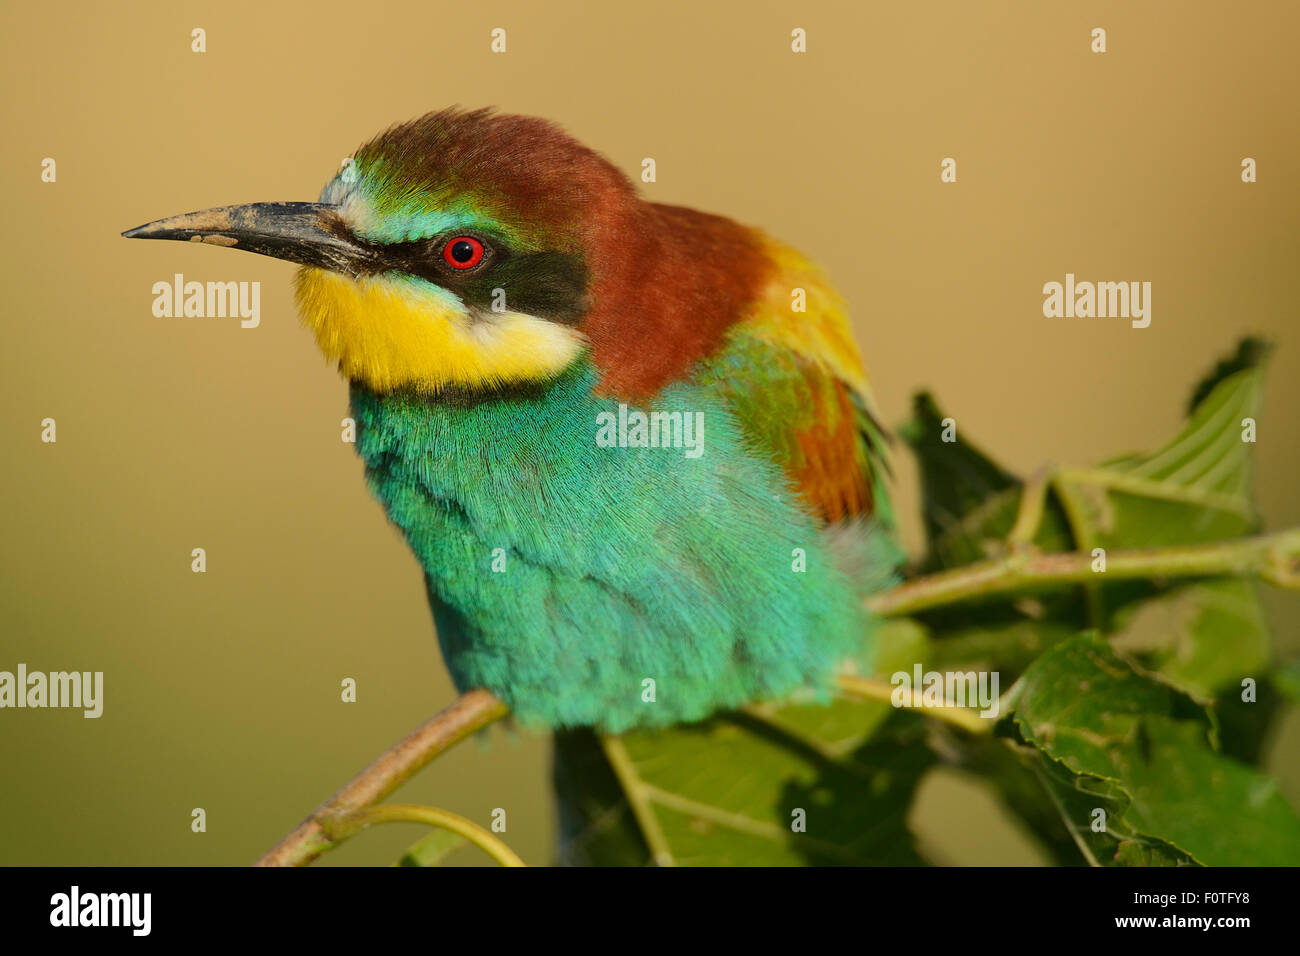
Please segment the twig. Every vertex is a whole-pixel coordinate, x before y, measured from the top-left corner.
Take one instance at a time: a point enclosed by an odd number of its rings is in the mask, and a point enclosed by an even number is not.
[[[1009,545],[1014,549],[1031,545],[1041,526],[1045,507],[1048,488],[1056,471],[1052,466],[1044,466],[1024,484],[1015,521],[1007,539]]]
[[[505,716],[508,710],[505,704],[485,690],[473,690],[463,695],[378,758],[323,804],[275,847],[257,861],[257,866],[301,866],[313,860],[338,842],[327,835],[320,822],[323,817],[336,817],[340,811],[354,810],[377,803],[437,756],[458,742]]]
[[[1300,588],[1296,565],[1300,557],[1300,528],[1287,531],[1201,545],[1113,551],[1106,556],[1105,572],[1093,571],[1094,557],[1089,553],[1042,553],[1030,547],[993,559],[915,579],[868,599],[866,607],[883,616],[902,616],[974,598],[1069,583],[1096,583],[1105,579],[1145,579],[1255,574],[1282,588]]]
[[[526,865],[518,855],[489,831],[466,818],[448,811],[425,806],[394,804],[386,804],[355,809],[318,812],[316,818],[328,838],[335,843],[342,842],[369,825],[387,823],[419,823],[453,832],[477,846],[503,866],[522,867]]]
[[[913,709],[926,715],[952,724],[972,733],[989,733],[996,721],[992,719],[982,718],[977,711],[948,702],[938,705],[925,703],[920,689],[913,688],[908,695],[909,699],[902,705],[908,709]],[[838,680],[839,687],[845,694],[862,699],[874,700],[892,704],[896,687],[883,682],[851,675],[839,675]]]
[[[1097,542],[1093,527],[1086,516],[1086,510],[1080,489],[1068,482],[1058,474],[1049,480],[1063,511],[1072,535],[1076,551],[1090,556]],[[1102,595],[1097,577],[1093,575],[1082,582],[1088,622],[1095,628],[1101,625],[1103,617]],[[1088,566],[1091,572],[1091,559]]]

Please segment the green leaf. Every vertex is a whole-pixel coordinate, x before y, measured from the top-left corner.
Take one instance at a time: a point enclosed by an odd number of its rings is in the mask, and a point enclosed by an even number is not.
[[[556,860],[559,865],[640,866],[650,862],[646,845],[621,785],[610,766],[596,735],[588,729],[557,732],[554,737],[553,779],[557,803],[559,836]]]
[[[1181,688],[1206,699],[1245,676],[1257,676],[1268,668],[1270,652],[1269,630],[1254,582],[1243,578],[1220,578],[1180,586],[1156,597],[1126,606],[1115,617],[1116,632],[1110,640],[1116,649],[1142,660],[1143,665]]]
[[[1067,766],[1036,751],[1030,750],[1020,754],[1075,845],[1074,861],[1092,865],[1129,866],[1167,866],[1198,865],[1190,855],[1160,838],[1134,828],[1125,816],[1133,804],[1129,795],[1116,781],[1073,773]]]
[[[1065,511],[1074,549],[1083,551],[1127,549],[1198,544],[1242,536],[1259,530],[1251,493],[1253,443],[1243,441],[1243,420],[1258,419],[1266,348],[1246,339],[1231,358],[1219,363],[1194,392],[1189,419],[1177,436],[1152,453],[1119,457],[1092,469],[1067,467],[1057,470],[1052,495]],[[1092,589],[1091,624],[1107,626],[1106,611],[1151,595],[1156,587],[1150,582],[1105,583],[1104,576]],[[1243,612],[1246,617],[1263,617],[1257,607]],[[1206,594],[1200,602],[1212,601],[1216,595]]]
[[[1151,454],[1121,456],[1102,465],[1094,476],[1078,475],[1079,500],[1090,536],[1104,547],[1139,547],[1203,542],[1242,535],[1257,530],[1258,523],[1251,497],[1253,443],[1243,441],[1243,419],[1258,417],[1268,348],[1256,340],[1244,339],[1233,356],[1220,362],[1194,390],[1188,420],[1178,435]]]
[[[943,441],[944,421],[950,417],[927,392],[915,396],[912,418],[897,430],[913,451],[919,467],[922,490],[922,513],[928,545],[926,558],[921,562],[920,570],[926,572],[955,567],[984,559],[1001,551],[1015,521],[1025,482],[1002,467],[958,430],[953,441]],[[1068,550],[1074,544],[1064,512],[1054,500],[1048,499],[1035,543],[1045,550]]]
[[[1273,671],[1268,677],[1254,678],[1256,697],[1252,700],[1243,700],[1243,689],[1240,681],[1224,687],[1215,700],[1213,711],[1219,727],[1220,748],[1223,753],[1248,764],[1257,766],[1263,763],[1274,726],[1286,710],[1286,696],[1277,682],[1277,672]]]
[[[431,867],[440,865],[444,858],[467,843],[464,837],[448,830],[432,829],[429,833],[406,850],[396,865],[402,867]]]
[[[1002,674],[1018,675],[1043,652],[1055,644],[1074,636],[1079,631],[1072,618],[1063,621],[1052,618],[1034,618],[1021,613],[1011,613],[1000,616],[967,614],[965,620],[973,623],[958,623],[945,627],[931,643],[932,649],[929,659],[932,667],[939,671],[958,670],[996,671]]]
[[[1243,420],[1258,418],[1262,385],[1262,367],[1253,366],[1234,372],[1214,385],[1195,408],[1183,429],[1173,440],[1151,454],[1127,456],[1110,461],[1092,473],[1074,476],[1080,510],[1079,515],[1095,543],[1108,548],[1196,543],[1239,536],[1257,530],[1258,524],[1250,494],[1253,443],[1243,441]]]
[[[1231,355],[1220,361],[1194,389],[1189,400],[1187,408],[1189,415],[1200,405],[1221,382],[1237,372],[1262,367],[1272,350],[1271,344],[1264,340],[1251,337],[1246,337],[1239,341],[1236,351]]]
[[[1289,700],[1293,703],[1300,704],[1300,660],[1293,660],[1283,662],[1277,665],[1272,676],[1277,689]]]
[[[923,392],[914,397],[912,419],[899,429],[899,434],[911,447],[919,462],[923,507],[923,517],[928,541],[932,544],[942,540],[975,510],[1002,492],[1018,489],[1020,481],[959,435],[956,441],[944,441],[946,414],[942,412],[930,394]],[[953,535],[956,542],[966,541],[965,536]]]
[[[1256,530],[1257,521],[1250,495],[1253,445],[1242,440],[1242,419],[1258,417],[1266,346],[1246,339],[1231,358],[1224,361],[1197,387],[1189,420],[1176,437],[1151,454],[1122,456],[1094,468],[1064,467],[1055,473],[1034,543],[1044,551],[1126,548],[1198,543],[1238,536]],[[1014,524],[1024,485],[959,434],[956,442],[941,441],[943,414],[929,395],[917,397],[912,420],[899,431],[918,457],[924,494],[923,511],[929,544],[926,569],[958,566],[987,556],[999,548]]]
[[[1189,420],[1176,437],[1151,454],[1125,456],[1095,468],[1062,467],[1054,471],[1034,544],[1043,551],[1118,549],[1201,543],[1253,533],[1258,527],[1250,495],[1253,444],[1242,441],[1242,419],[1257,417],[1267,345],[1247,338],[1197,386]],[[1243,582],[1191,582],[1162,597],[1159,581],[1110,582],[1100,573],[1096,584],[1038,596],[1040,614],[1028,618],[1001,600],[924,614],[940,652],[954,637],[969,645],[1000,645],[1001,655],[990,660],[1016,673],[1027,663],[1023,650],[1058,636],[1090,625],[1123,632],[1123,640],[1141,649],[1151,666],[1188,689],[1204,696],[1231,679],[1263,667],[1269,653],[1269,633],[1255,587]],[[902,430],[918,455],[927,496],[923,507],[932,533],[926,570],[962,565],[1003,550],[1019,509],[1024,485],[965,440],[946,444],[938,438],[942,413],[927,395],[918,400],[912,422]],[[1148,609],[1142,603],[1155,596],[1160,600]],[[1163,619],[1165,627],[1148,626]]]
[[[562,862],[637,865],[652,862],[688,865],[923,864],[905,820],[919,780],[934,762],[921,718],[876,701],[835,700],[827,706],[809,703],[767,704],[721,715],[701,724],[662,731],[629,733],[601,744],[590,732],[571,732],[556,736],[556,782],[561,804]],[[880,674],[911,668],[926,649],[924,630],[902,620],[881,630],[877,660]]]
[[[928,552],[918,568],[921,574],[981,561],[1002,551],[1014,523],[1024,484],[957,431],[955,441],[943,442],[944,422],[948,416],[927,392],[914,399],[913,417],[898,432],[913,450],[919,466],[923,491],[922,511],[927,533]],[[1073,634],[1086,623],[1080,598],[1069,591],[1031,602],[1009,603],[1003,600],[930,611],[919,618],[942,639],[935,642],[937,665],[987,663],[989,668],[1017,674],[1047,645]],[[1046,550],[1067,550],[1073,544],[1063,510],[1053,501],[1048,501],[1035,544]]]
[[[988,784],[1055,865],[1079,865],[1086,861],[1081,855],[1077,836],[1067,824],[1068,820],[1085,819],[1088,811],[1086,807],[1069,814],[1062,813],[1053,795],[1046,790],[1036,770],[1041,758],[1030,748],[1008,746],[1008,741],[998,738],[980,738],[971,741],[963,749],[962,767]],[[1099,847],[1097,852],[1104,853],[1107,848]]]
[[[1117,656],[1106,641],[1094,634],[1085,634],[1053,647],[1031,666],[1007,697],[1012,710],[1007,719],[1022,740],[1043,756],[1037,768],[1045,786],[1059,803],[1063,817],[1074,833],[1089,843],[1095,809],[1107,809],[1107,837],[1117,842],[1110,859],[1092,853],[1097,862],[1127,862],[1149,858],[1149,853],[1120,852],[1119,842],[1160,847],[1158,859],[1189,859],[1208,865],[1295,865],[1300,863],[1300,820],[1283,798],[1274,781],[1216,751],[1213,720],[1196,700],[1170,685],[1136,671]]]

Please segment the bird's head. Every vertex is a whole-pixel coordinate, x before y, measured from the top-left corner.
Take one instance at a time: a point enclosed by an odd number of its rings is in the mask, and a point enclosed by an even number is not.
[[[649,393],[682,371],[690,358],[709,349],[752,291],[758,257],[749,231],[723,220],[642,201],[623,172],[545,120],[490,112],[446,110],[391,128],[360,148],[325,187],[318,202],[269,202],[217,208],[162,219],[128,231],[124,236],[202,242],[237,248],[300,263],[295,289],[300,310],[323,351],[349,379],[380,393],[405,389],[432,395],[448,389],[492,389],[551,380],[584,356],[593,356],[604,381],[623,394]]]

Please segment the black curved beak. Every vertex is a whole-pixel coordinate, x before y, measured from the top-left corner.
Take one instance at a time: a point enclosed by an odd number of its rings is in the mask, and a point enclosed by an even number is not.
[[[148,223],[122,233],[125,238],[162,239],[205,243],[233,248],[333,271],[358,275],[373,261],[373,249],[353,237],[338,215],[336,207],[328,204],[301,202],[265,202],[214,208],[175,216]]]

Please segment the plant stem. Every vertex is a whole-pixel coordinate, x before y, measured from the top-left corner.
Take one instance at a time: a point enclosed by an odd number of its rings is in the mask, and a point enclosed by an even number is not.
[[[1057,475],[1049,479],[1064,513],[1073,539],[1073,545],[1076,551],[1090,556],[1096,544],[1094,530],[1088,519],[1080,490]],[[1102,595],[1096,575],[1092,574],[1090,578],[1082,581],[1088,622],[1093,627],[1100,627],[1103,615]],[[1091,557],[1088,567],[1091,573]]]
[[[444,751],[479,730],[504,717],[508,711],[506,705],[485,690],[472,690],[462,696],[379,757],[330,798],[271,850],[256,862],[258,866],[302,866],[340,842],[327,835],[321,824],[322,817],[337,817],[339,811],[354,810],[377,803]]]
[[[613,771],[620,784],[655,865],[660,866],[674,866],[674,859],[653,807],[646,797],[643,784],[621,740],[617,736],[604,735],[600,737],[601,745]]]
[[[945,721],[973,733],[989,733],[997,720],[980,716],[978,711],[948,703],[937,705],[923,703],[922,690],[913,687],[910,701],[903,705],[908,709],[913,709],[930,717]],[[881,681],[849,675],[841,675],[837,680],[844,694],[893,704],[894,687]]]
[[[1044,466],[1026,482],[1022,490],[1016,519],[1007,539],[1009,545],[1016,548],[1031,545],[1042,524],[1048,488],[1055,473],[1051,466]]]
[[[394,804],[385,804],[349,810],[337,810],[316,814],[317,820],[329,839],[336,843],[347,839],[370,825],[385,823],[419,823],[453,832],[477,846],[503,866],[522,867],[526,865],[518,855],[489,831],[464,817],[444,810],[425,806]]]
[[[901,616],[976,598],[1070,583],[1095,583],[1105,579],[1134,579],[1256,574],[1282,588],[1300,588],[1295,566],[1300,557],[1300,529],[1200,545],[1124,550],[1108,553],[1104,572],[1092,570],[1094,559],[1090,553],[1042,553],[1028,547],[1001,557],[914,579],[869,599],[866,606],[882,616]]]

